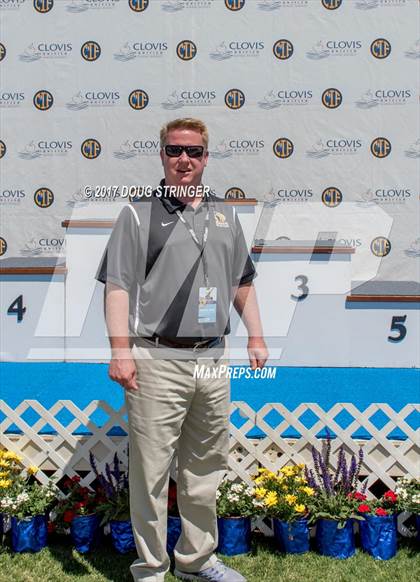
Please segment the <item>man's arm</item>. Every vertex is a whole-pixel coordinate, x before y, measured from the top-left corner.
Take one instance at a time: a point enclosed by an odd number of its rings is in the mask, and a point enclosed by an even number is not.
[[[262,327],[257,300],[255,288],[252,281],[235,288],[234,287],[233,305],[242,319],[248,331],[248,351],[251,368],[254,370],[263,367],[268,357],[268,351],[264,340]]]
[[[119,383],[126,389],[133,390],[137,390],[136,373],[136,367],[132,356],[129,339],[128,327],[129,305],[129,299],[128,292],[115,284],[108,282],[105,289],[105,315],[112,354],[109,369],[109,375],[111,379]]]

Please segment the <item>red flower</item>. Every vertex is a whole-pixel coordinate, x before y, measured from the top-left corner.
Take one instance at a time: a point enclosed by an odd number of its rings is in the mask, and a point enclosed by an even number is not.
[[[371,509],[370,509],[369,505],[365,504],[360,504],[358,508],[358,511],[362,513],[365,513],[370,512]]]
[[[74,516],[74,512],[71,510],[66,510],[63,515],[63,520],[64,522],[69,523],[73,520]]]
[[[384,509],[379,507],[379,508],[376,509],[375,514],[378,516],[387,516],[389,515],[387,511]]]
[[[81,479],[80,476],[76,475],[71,478],[71,482],[74,483],[79,483]]]
[[[394,503],[397,501],[398,497],[393,491],[389,490],[383,495],[384,500],[390,501],[390,502]]]
[[[86,502],[82,501],[80,502],[76,502],[74,505],[74,509],[77,510],[78,510],[85,507],[86,506]]]
[[[49,534],[54,533],[56,528],[55,523],[48,521],[47,528],[47,530]]]
[[[348,498],[354,499],[358,501],[363,501],[367,499],[367,496],[359,492],[353,492],[355,493],[350,493],[348,494]]]

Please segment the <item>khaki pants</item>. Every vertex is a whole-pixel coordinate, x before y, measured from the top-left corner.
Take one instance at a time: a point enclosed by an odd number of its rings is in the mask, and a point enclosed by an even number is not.
[[[195,572],[212,566],[217,559],[213,553],[217,546],[216,493],[222,469],[227,468],[229,437],[230,381],[226,378],[199,379],[194,377],[195,366],[205,366],[213,370],[227,363],[224,357],[217,360],[198,357],[210,354],[210,350],[201,354],[191,354],[195,359],[151,359],[149,348],[133,346],[133,354],[136,360],[138,391],[126,391],[126,403],[129,421],[129,474],[131,517],[139,559],[132,564],[131,571],[135,581],[162,582],[171,562],[166,552],[167,501],[170,466],[176,450],[178,457],[178,504],[181,516],[182,532],[174,552],[176,567],[182,571]]]

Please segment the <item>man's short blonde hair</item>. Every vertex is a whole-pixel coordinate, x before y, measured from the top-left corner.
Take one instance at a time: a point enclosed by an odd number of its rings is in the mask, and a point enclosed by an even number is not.
[[[179,129],[185,129],[195,131],[201,134],[204,146],[207,151],[209,139],[208,132],[206,125],[201,120],[193,118],[180,118],[169,122],[165,124],[162,128],[160,132],[160,147],[163,148],[166,144],[167,135],[171,131]]]

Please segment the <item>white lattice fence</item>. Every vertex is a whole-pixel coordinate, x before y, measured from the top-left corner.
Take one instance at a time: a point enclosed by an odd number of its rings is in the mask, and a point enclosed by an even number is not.
[[[395,478],[400,475],[419,476],[419,432],[412,429],[413,415],[420,413],[420,405],[408,404],[398,413],[387,404],[372,404],[362,412],[350,403],[337,403],[327,411],[313,403],[303,403],[292,411],[279,403],[269,403],[256,412],[244,402],[234,402],[231,406],[232,417],[231,430],[230,476],[250,481],[250,477],[260,465],[274,471],[289,463],[311,463],[311,445],[320,446],[319,434],[326,435],[326,429],[333,436],[331,462],[335,466],[337,450],[343,442],[349,453],[356,453],[362,444],[364,455],[362,474],[367,477],[368,491],[379,479],[386,487],[393,488]],[[0,400],[2,446],[21,455],[26,466],[36,465],[41,469],[38,475],[39,481],[46,482],[52,474],[58,482],[64,475],[71,476],[81,473],[86,486],[95,479],[89,463],[89,452],[93,451],[101,470],[106,462],[111,462],[116,451],[123,462],[127,462],[127,420],[124,406],[116,411],[105,401],[92,401],[84,408],[78,408],[71,400],[60,400],[48,409],[35,400],[26,400],[13,409]],[[379,413],[382,417],[382,428],[377,428],[375,418]],[[398,439],[388,437],[398,429]],[[363,438],[356,438],[359,431],[363,431]],[[258,433],[250,436],[250,430]]]

